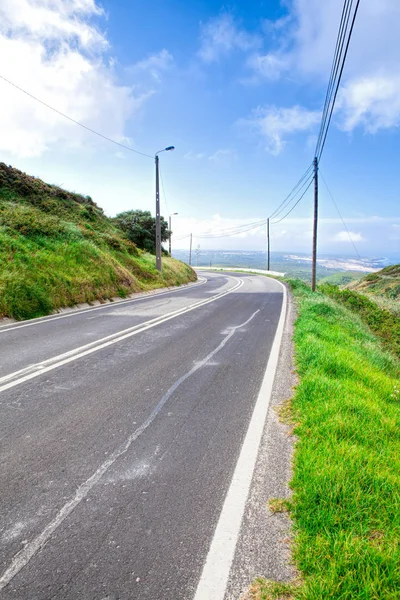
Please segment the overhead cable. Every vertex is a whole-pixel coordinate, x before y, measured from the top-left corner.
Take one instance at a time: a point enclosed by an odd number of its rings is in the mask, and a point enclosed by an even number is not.
[[[0,78],[7,83],[54,112],[77,125],[107,141],[112,143],[129,151],[153,159],[154,157],[148,154],[141,152],[114,140],[91,128],[63,113],[57,109],[38,98],[26,90],[9,80],[7,78],[0,74]]]
[[[291,203],[295,203],[297,205],[298,196],[301,195],[304,189],[313,178],[314,176],[311,170],[298,188],[295,194],[291,197],[289,201],[282,205],[279,211],[275,211],[274,215],[272,218],[275,219],[283,212],[288,209]],[[269,220],[271,221],[271,216]]]
[[[240,233],[244,230],[259,227],[266,223],[266,218],[252,223],[247,223],[229,228],[224,229],[215,231],[210,230],[195,236],[198,237],[207,238],[222,237],[231,235],[235,235]]]
[[[300,179],[292,189],[291,191],[276,209],[270,214],[269,218],[271,219],[278,214],[288,205],[293,198],[292,197],[301,185],[304,180],[310,173],[313,167],[312,164],[311,164]]]
[[[333,196],[321,171],[319,171],[326,188],[331,199],[333,203],[345,229],[348,235],[349,239],[352,244],[356,254],[358,256],[359,260],[362,260],[354,241],[346,224],[344,220],[337,204],[335,201]]]
[[[164,184],[161,169],[159,165],[159,172],[161,181],[161,185],[163,194],[163,200],[165,204],[166,209],[169,216],[170,213],[165,192]]]
[[[337,40],[333,63],[324,106],[320,129],[315,150],[315,156],[320,160],[325,144],[341,80],[350,42],[359,5],[360,0],[356,0],[356,3],[352,18],[351,16],[353,5],[353,0],[345,0]],[[349,28],[350,19],[351,17],[351,23]]]
[[[216,232],[215,235],[209,235],[197,234],[193,234],[194,237],[201,239],[212,239],[224,237],[230,237],[244,233],[261,227],[266,224],[266,220],[263,221],[254,225],[254,224],[247,227],[243,227],[242,229],[228,233],[220,233]]]
[[[344,32],[347,27],[349,16],[349,12],[350,4],[349,0],[345,0],[343,6],[340,24],[338,33],[336,43],[329,81],[322,114],[321,124],[316,146],[315,156],[316,156],[322,139],[322,135],[325,128],[326,120],[331,99],[334,87],[334,83],[336,79],[339,65],[339,60],[343,47],[343,39]]]
[[[251,225],[254,225],[259,224],[265,221],[265,219],[261,219],[263,220],[254,221],[256,222],[245,223],[241,225],[237,225],[227,228],[220,230],[217,233],[227,232]],[[216,233],[214,229],[211,229],[204,232],[203,231],[203,235],[209,235],[207,234],[213,235]]]
[[[177,242],[175,241],[180,241],[185,239],[190,238],[190,234],[186,234],[186,235],[174,237],[174,241]]]
[[[273,221],[272,224],[276,224],[280,222],[286,218],[294,209],[297,206],[304,196],[306,192],[307,192],[313,181],[313,177],[312,176],[306,188],[294,205],[291,208],[282,218],[276,221]]]

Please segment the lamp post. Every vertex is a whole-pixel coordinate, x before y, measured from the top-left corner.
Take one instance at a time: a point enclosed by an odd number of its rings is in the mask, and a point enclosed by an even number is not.
[[[169,215],[169,226],[168,224],[169,232],[169,253],[172,258],[171,238],[172,234],[171,227],[171,216],[178,215],[178,213],[176,212]]]
[[[160,205],[159,182],[159,154],[164,151],[170,151],[174,150],[174,146],[169,146],[160,151],[156,152],[155,156],[156,174],[156,268],[160,273],[162,269],[161,246],[161,234],[160,211]]]

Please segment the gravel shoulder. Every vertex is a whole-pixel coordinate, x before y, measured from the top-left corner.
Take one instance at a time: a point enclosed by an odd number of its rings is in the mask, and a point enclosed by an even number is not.
[[[290,561],[291,522],[286,513],[271,514],[266,503],[272,498],[289,498],[291,493],[288,485],[292,475],[291,464],[294,443],[294,439],[288,426],[280,422],[277,413],[277,407],[293,395],[293,387],[297,381],[294,369],[293,325],[295,318],[295,305],[289,292],[287,315],[271,402],[258,455],[235,555],[224,600],[236,600],[243,598],[252,582],[258,577],[284,582],[288,582],[295,578],[296,572]]]

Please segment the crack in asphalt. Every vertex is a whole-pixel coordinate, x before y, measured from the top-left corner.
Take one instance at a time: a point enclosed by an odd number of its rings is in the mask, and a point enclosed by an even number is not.
[[[150,425],[158,415],[166,403],[180,385],[211,360],[217,353],[221,351],[228,342],[239,330],[247,325],[260,312],[259,308],[243,323],[236,326],[230,327],[220,344],[201,361],[196,361],[195,365],[175,382],[163,396],[147,418],[108,458],[89,479],[79,486],[74,495],[60,510],[52,521],[46,526],[44,530],[29,543],[15,556],[10,565],[0,578],[0,590],[4,589],[11,581],[46,543],[61,524],[88,495],[92,489],[115,462],[126,453],[133,443]]]

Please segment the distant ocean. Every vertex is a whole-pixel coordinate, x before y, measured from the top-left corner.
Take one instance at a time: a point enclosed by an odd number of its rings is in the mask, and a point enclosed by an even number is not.
[[[381,257],[360,259],[344,255],[318,255],[317,273],[319,278],[338,273],[348,272],[361,273],[369,273],[379,270],[388,265],[400,263],[400,254]],[[267,263],[267,257],[266,252],[256,251],[233,251],[192,249],[192,266],[231,267],[266,269]],[[286,273],[290,276],[294,276],[309,279],[311,272],[311,255],[296,253],[281,253],[271,252],[270,269]],[[189,263],[189,252],[185,250],[173,250],[174,257],[185,262]]]

